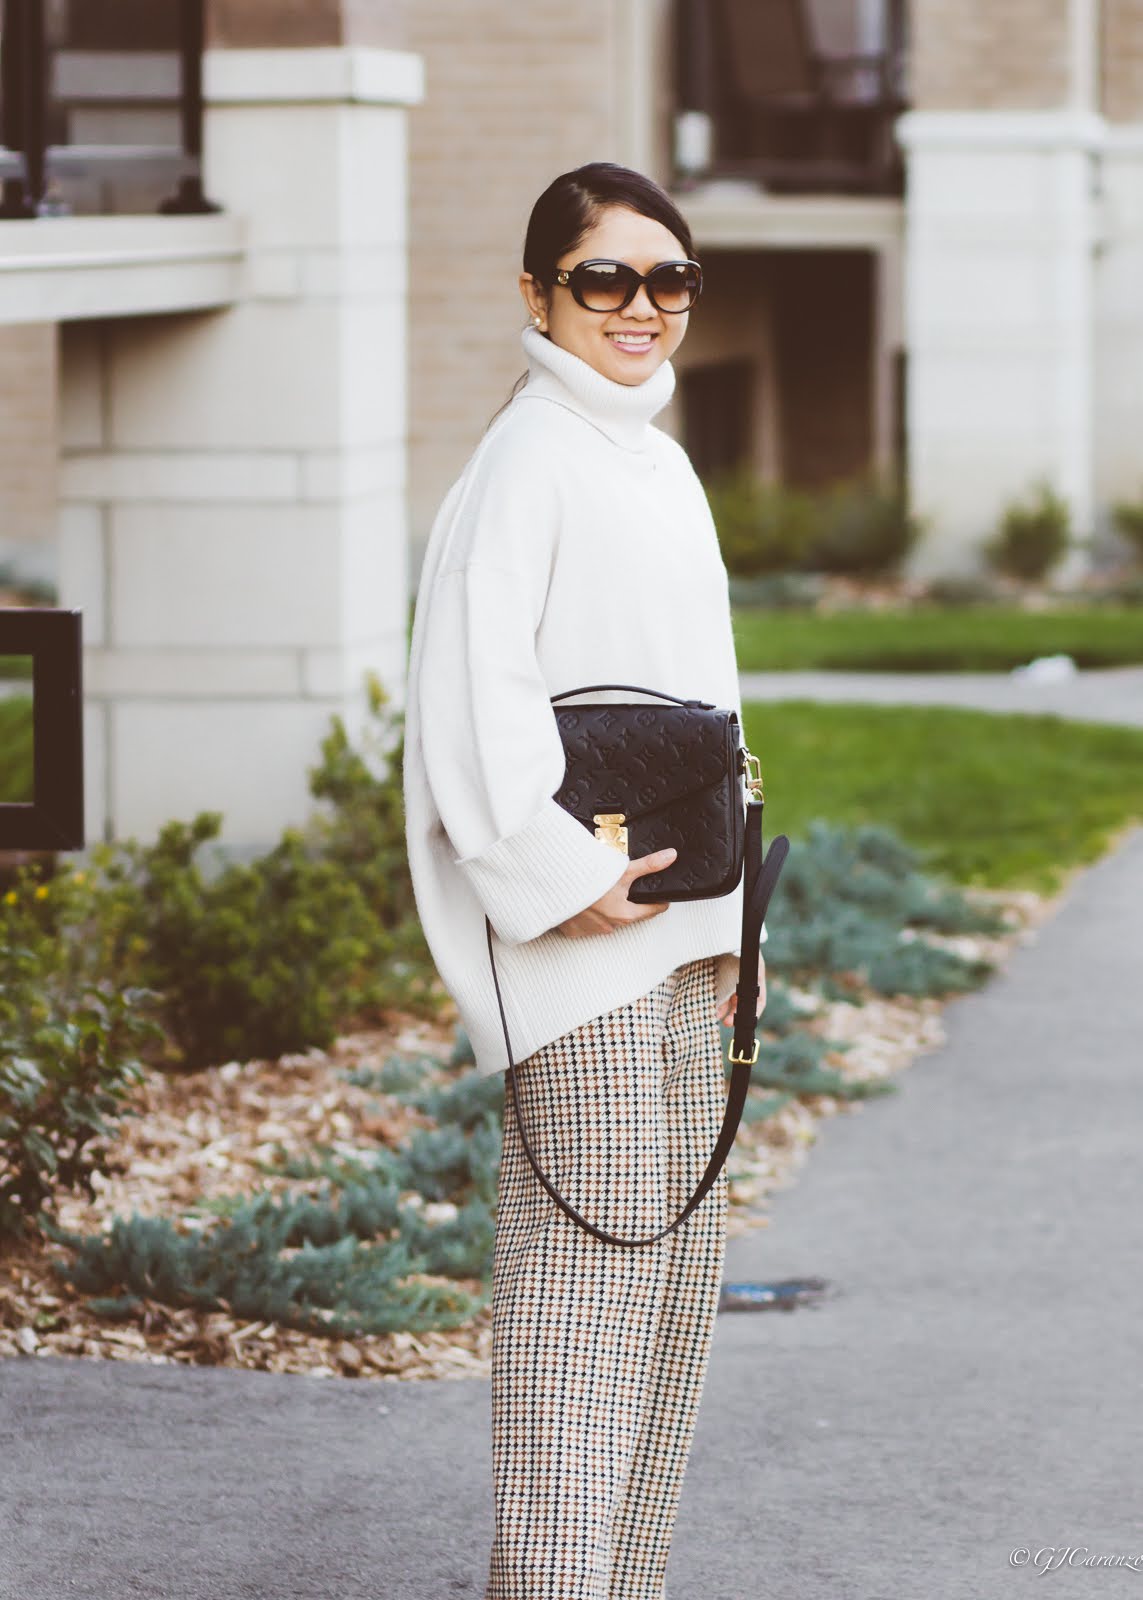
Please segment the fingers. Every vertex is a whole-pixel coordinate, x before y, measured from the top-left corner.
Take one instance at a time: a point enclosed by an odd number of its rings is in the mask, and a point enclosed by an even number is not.
[[[677,856],[677,850],[672,846],[643,857],[632,858],[626,876],[628,881],[636,877],[662,870],[673,863]]]
[[[737,990],[722,1006],[717,1013],[719,1022],[728,1027],[733,1027],[737,1006]],[[766,991],[763,983],[756,1001],[756,1020],[760,1019],[766,1007]]]
[[[677,858],[677,850],[673,847],[668,847],[643,857],[633,858],[622,880],[625,888],[638,877],[663,870]],[[626,902],[632,906],[634,913],[628,920],[634,921],[661,914],[669,909],[669,902],[638,903],[634,902]]]
[[[671,850],[662,852],[634,861],[628,875],[623,879],[625,895],[627,886],[638,877],[654,871],[662,870],[674,860],[675,852]],[[633,914],[631,920],[640,920],[646,917],[658,915],[669,909],[669,902],[640,902],[624,901],[632,908]]]

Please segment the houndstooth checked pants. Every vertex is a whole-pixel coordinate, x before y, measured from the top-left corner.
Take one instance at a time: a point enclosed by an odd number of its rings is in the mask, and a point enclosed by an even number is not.
[[[485,1600],[660,1600],[676,1512],[707,1365],[726,1251],[727,1169],[681,1228],[651,1246],[630,1250],[604,1243],[580,1228],[543,1190],[525,1156],[506,1091],[493,1272],[492,1427],[495,1533]],[[677,1216],[706,1167],[724,1113],[725,1077],[715,1002],[715,957],[685,962],[640,999],[589,1020],[516,1065],[517,1090],[528,1134],[539,1164],[572,1205],[598,1226],[624,1237],[645,1237]]]

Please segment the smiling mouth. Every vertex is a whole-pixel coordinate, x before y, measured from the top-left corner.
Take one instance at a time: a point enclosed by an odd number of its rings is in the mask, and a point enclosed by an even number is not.
[[[618,348],[631,353],[641,353],[650,349],[658,335],[654,333],[635,334],[609,333],[605,336]]]

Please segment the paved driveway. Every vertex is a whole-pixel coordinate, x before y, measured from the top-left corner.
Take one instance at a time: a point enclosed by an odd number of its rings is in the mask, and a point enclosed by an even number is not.
[[[985,989],[950,1002],[947,1045],[905,1073],[900,1093],[830,1121],[797,1184],[774,1199],[770,1229],[730,1241],[731,1278],[820,1273],[834,1290],[816,1309],[721,1317],[672,1555],[668,1600],[1001,1600],[1031,1594],[1092,1600],[1143,1593],[1141,1330],[1143,1326],[1143,1099],[1143,830],[1136,829],[1114,852],[1073,880],[1056,914]],[[381,1600],[441,1600],[482,1596],[491,1521],[488,1382],[392,1384],[45,1358],[0,1360],[0,1594],[7,1600]],[[1037,1551],[1074,1549],[1139,1566],[1036,1571]]]

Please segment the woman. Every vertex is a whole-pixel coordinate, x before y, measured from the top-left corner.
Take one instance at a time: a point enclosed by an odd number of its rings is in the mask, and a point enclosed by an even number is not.
[[[595,162],[556,178],[531,211],[519,284],[531,320],[522,335],[528,380],[494,419],[441,506],[427,545],[415,612],[405,712],[405,794],[409,859],[420,917],[440,975],[456,1002],[482,1074],[509,1066],[485,937],[489,920],[517,1072],[520,1107],[541,1165],[573,1205],[605,1230],[630,1237],[658,1230],[679,1211],[705,1169],[726,1098],[719,1022],[733,1019],[743,891],[708,901],[638,904],[626,898],[631,883],[673,859],[673,851],[629,859],[581,825],[553,799],[565,772],[551,695],[596,683],[632,684],[741,710],[726,575],[705,495],[682,447],[651,422],[674,392],[671,364],[702,281],[688,227],[669,196],[644,175]],[[506,1103],[493,1272],[492,1428],[495,1530],[486,1600],[647,1600],[661,1595],[678,1498],[702,1388],[721,1281],[727,1204],[725,1171],[683,1227],[647,1249],[621,1249],[590,1236],[549,1200],[528,1164]]]

